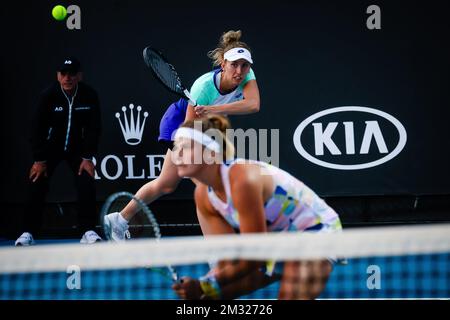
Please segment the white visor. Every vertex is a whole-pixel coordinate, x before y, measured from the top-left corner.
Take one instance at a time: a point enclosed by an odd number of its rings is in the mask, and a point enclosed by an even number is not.
[[[238,48],[233,48],[224,53],[224,59],[230,61],[235,61],[241,59],[243,59],[253,64],[253,62],[250,51],[246,49],[241,47],[236,47]]]

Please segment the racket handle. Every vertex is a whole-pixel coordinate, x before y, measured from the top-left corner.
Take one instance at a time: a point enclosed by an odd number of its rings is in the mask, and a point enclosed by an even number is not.
[[[187,89],[183,89],[185,90],[183,91],[185,95],[188,99],[190,104],[194,107],[198,105],[197,104],[195,100],[191,97],[190,93]]]

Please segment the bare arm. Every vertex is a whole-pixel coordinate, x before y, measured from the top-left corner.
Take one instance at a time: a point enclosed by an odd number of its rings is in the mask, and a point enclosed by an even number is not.
[[[235,208],[239,212],[240,232],[244,233],[267,232],[265,217],[264,201],[263,197],[264,181],[261,175],[261,170],[259,166],[252,164],[235,164],[230,170],[230,178],[231,194]]]
[[[230,171],[231,192],[234,205],[239,213],[240,233],[261,232],[266,232],[265,216],[263,204],[263,185],[258,167],[245,165],[235,165]],[[219,287],[223,298],[232,298],[264,286],[275,280],[265,275],[260,268],[266,263],[259,261],[239,260],[237,261],[220,261],[217,267],[209,272]],[[212,206],[207,197],[207,187],[201,184],[196,187],[195,197],[199,219],[204,235],[234,233],[233,229],[225,220]],[[189,299],[210,298],[203,290],[202,281],[186,277],[182,283],[175,284],[173,288],[181,298]]]
[[[245,164],[236,164],[230,171],[230,176],[231,194],[235,208],[239,213],[240,233],[258,233],[267,231],[263,197],[263,192],[264,184],[260,174],[260,170],[257,166]],[[232,284],[248,274],[256,271],[263,266],[265,262],[258,261],[240,260],[226,263],[225,266],[219,269],[215,276],[219,284],[223,285]],[[231,296],[232,292],[227,293]]]
[[[230,176],[231,194],[234,206],[239,213],[240,233],[254,233],[267,231],[264,206],[263,195],[264,182],[260,174],[260,168],[254,165],[242,164],[236,164],[230,171]],[[222,291],[222,297],[230,298],[238,296],[244,292],[253,290],[257,287],[262,287],[273,281],[260,270],[266,263],[262,261],[238,260],[236,261],[221,261],[216,270],[213,270],[214,276]],[[251,282],[252,286],[246,286]]]
[[[244,85],[243,92],[245,99],[231,103],[219,105],[211,106],[199,106],[195,107],[195,113],[201,116],[207,114],[233,115],[236,114],[249,114],[258,112],[260,109],[260,98],[258,86],[256,80],[250,80]]]
[[[197,213],[203,234],[207,235],[235,233],[233,229],[211,205],[207,197],[207,187],[202,184],[198,184],[195,190],[195,200],[197,209]],[[204,294],[198,279],[194,279],[190,277],[183,277],[181,283],[175,283],[172,287],[179,297],[186,299],[200,299]]]
[[[195,107],[190,104],[189,103],[186,112],[185,121],[187,121],[195,119],[196,117]]]

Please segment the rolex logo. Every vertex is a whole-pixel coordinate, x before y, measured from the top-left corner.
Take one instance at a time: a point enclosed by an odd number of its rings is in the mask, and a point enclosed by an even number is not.
[[[127,107],[125,106],[122,107],[123,117],[123,121],[119,112],[118,111],[115,115],[118,120],[125,140],[127,144],[132,145],[138,145],[141,141],[146,119],[148,116],[148,112],[144,112],[142,122],[140,118],[142,107],[138,105],[136,109],[137,111],[136,122],[134,117],[135,112],[133,111],[134,105],[130,103],[129,107],[129,117],[127,117]]]

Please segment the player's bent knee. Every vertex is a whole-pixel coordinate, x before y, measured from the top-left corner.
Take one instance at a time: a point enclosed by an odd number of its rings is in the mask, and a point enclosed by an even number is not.
[[[285,265],[281,288],[280,289],[280,299],[307,299],[309,300],[318,298],[324,290],[332,268],[330,262],[326,260],[320,261],[312,261],[290,262],[286,263]]]

